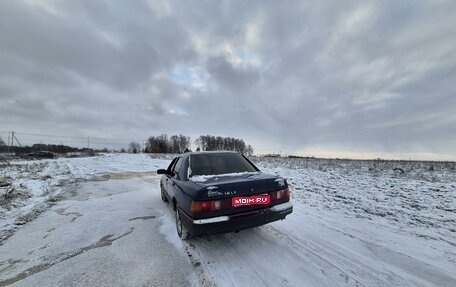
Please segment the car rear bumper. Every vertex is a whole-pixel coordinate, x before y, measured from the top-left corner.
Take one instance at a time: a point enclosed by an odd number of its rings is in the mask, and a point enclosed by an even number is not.
[[[266,208],[254,211],[230,215],[201,219],[193,219],[180,209],[182,223],[189,231],[192,235],[196,236],[204,234],[211,234],[229,232],[258,226],[275,221],[285,219],[285,217],[293,211],[293,206],[291,202],[287,202],[276,205]]]

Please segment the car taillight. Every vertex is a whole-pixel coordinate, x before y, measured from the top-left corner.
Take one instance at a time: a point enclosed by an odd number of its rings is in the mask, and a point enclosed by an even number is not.
[[[285,199],[289,199],[290,195],[290,192],[288,188],[283,189],[278,191],[275,191],[270,193],[271,197],[271,200],[278,200]]]
[[[222,209],[223,203],[222,205],[222,200],[214,200],[212,201],[192,201],[191,204],[191,208],[190,208],[192,213],[206,212],[209,211],[216,211]]]

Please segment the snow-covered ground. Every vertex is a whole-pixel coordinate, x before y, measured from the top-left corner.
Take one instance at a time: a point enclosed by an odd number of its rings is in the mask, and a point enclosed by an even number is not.
[[[120,173],[134,173],[155,174],[156,169],[167,165],[169,161],[166,157],[159,159],[153,159],[149,156],[142,154],[137,155],[123,154],[105,154],[100,156],[80,158],[63,158],[52,160],[20,161],[13,161],[8,165],[0,168],[0,179],[6,178],[13,184],[8,187],[0,188],[0,243],[11,235],[17,227],[31,221],[39,214],[48,208],[66,194],[74,192],[75,184],[82,181],[107,179]],[[6,191],[10,191],[10,196],[5,196]]]
[[[410,168],[404,166],[394,169],[394,163],[369,162],[331,162],[257,158],[253,159],[263,172],[281,175],[287,179],[292,188],[293,213],[284,220],[241,232],[191,239],[182,243],[177,236],[170,207],[161,202],[159,192],[159,177],[152,171],[169,165],[169,158],[152,158],[146,155],[121,155],[28,162],[17,162],[1,171],[0,177],[9,175],[15,188],[28,196],[15,198],[1,209],[0,227],[15,233],[0,245],[0,286],[60,286],[64,285],[81,286],[182,286],[191,285],[214,286],[456,286],[456,187],[454,165],[429,167],[428,163]],[[37,219],[18,227],[24,214],[45,203],[44,211]]]
[[[307,208],[311,207],[319,211],[324,210],[354,218],[363,218],[370,221],[380,222],[391,228],[398,230],[403,230],[421,237],[442,241],[446,241],[450,244],[456,244],[456,171],[448,168],[431,173],[425,168],[414,172],[409,175],[400,173],[389,173],[393,168],[385,170],[370,170],[367,166],[358,170],[345,166],[328,166],[323,169],[318,165],[308,166],[292,164],[265,159],[260,159],[258,163],[264,173],[281,174],[287,179],[292,188],[294,201],[304,204]]]

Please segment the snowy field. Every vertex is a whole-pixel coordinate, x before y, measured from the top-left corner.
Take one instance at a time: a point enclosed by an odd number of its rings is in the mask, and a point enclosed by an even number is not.
[[[272,286],[456,286],[456,185],[454,163],[360,161],[260,158],[253,159],[263,172],[281,175],[287,179],[292,189],[293,213],[284,220],[249,230],[181,241],[177,236],[170,207],[161,202],[159,192],[159,179],[154,170],[168,166],[171,157],[152,158],[147,155],[110,154],[98,157],[14,162],[0,168],[0,179],[5,178],[12,184],[0,188],[1,203],[0,218],[1,241],[0,252],[0,286]]]

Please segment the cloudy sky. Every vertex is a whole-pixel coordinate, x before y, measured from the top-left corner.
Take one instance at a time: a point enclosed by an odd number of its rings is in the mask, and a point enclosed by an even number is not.
[[[7,131],[38,134],[142,140],[151,135],[184,133],[195,139],[198,135],[209,134],[242,138],[253,146],[256,153],[276,152],[316,156],[369,158],[456,159],[456,4],[455,0],[441,1],[167,1],[163,0],[139,1],[6,1],[0,1],[0,136],[6,141]],[[17,135],[23,141],[66,141],[60,138]]]

